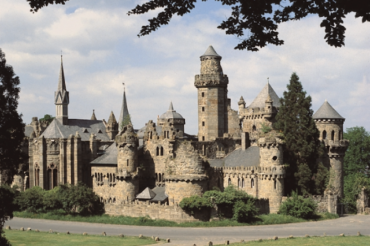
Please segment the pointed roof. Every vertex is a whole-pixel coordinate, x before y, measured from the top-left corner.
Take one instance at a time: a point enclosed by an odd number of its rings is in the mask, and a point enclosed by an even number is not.
[[[126,98],[125,90],[124,88],[123,97],[122,106],[121,108],[119,120],[119,131],[123,126],[122,124],[123,122],[126,118],[128,115],[129,117],[129,112],[128,110]],[[131,124],[131,120],[130,118],[130,122]]]
[[[61,64],[59,77],[58,86],[58,91],[66,91],[66,86],[64,73],[63,64],[62,55],[61,57]]]
[[[97,120],[96,116],[95,115],[95,110],[93,110],[93,113],[91,117],[91,120]]]
[[[174,110],[173,105],[171,100],[171,102],[169,108],[166,112],[159,117],[161,119],[183,119],[183,117],[178,113]]]
[[[276,93],[269,83],[268,82],[265,86],[254,100],[248,107],[249,108],[257,108],[255,107],[264,108],[265,106],[265,102],[268,98],[270,95],[270,99],[273,101],[273,106],[278,107],[280,107],[280,100]]]
[[[217,54],[217,53],[211,44],[207,49],[206,52],[200,57],[207,56],[212,56],[221,57],[221,56]]]
[[[156,193],[152,191],[149,187],[148,187],[144,189],[141,193],[136,196],[137,199],[151,199],[155,197],[156,195]]]
[[[325,101],[319,109],[314,113],[313,118],[316,119],[322,118],[331,119],[344,119],[327,101],[326,99]]]
[[[108,124],[110,124],[110,125],[115,123],[116,125],[117,122],[114,114],[112,110],[108,120]]]

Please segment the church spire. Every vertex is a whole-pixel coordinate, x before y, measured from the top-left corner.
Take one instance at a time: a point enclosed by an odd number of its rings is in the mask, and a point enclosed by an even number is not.
[[[119,122],[119,131],[120,129],[120,132],[124,125],[128,125],[126,124],[131,123],[131,121],[127,105],[125,90],[125,86],[124,88],[123,97],[122,105],[120,113]]]
[[[91,120],[97,120],[96,116],[95,115],[95,110],[93,110],[93,113],[91,117]]]
[[[64,125],[68,125],[68,111],[69,97],[69,93],[66,89],[66,86],[64,72],[62,56],[61,57],[61,63],[57,90],[55,93],[56,116],[56,118],[60,123]]]

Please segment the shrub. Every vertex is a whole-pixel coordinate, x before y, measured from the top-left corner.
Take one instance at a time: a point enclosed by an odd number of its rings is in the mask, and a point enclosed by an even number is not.
[[[258,213],[258,209],[256,208],[253,200],[251,199],[247,200],[249,201],[244,202],[240,200],[239,200],[234,204],[233,209],[233,215],[232,219],[239,222],[248,222],[252,221],[256,217]]]
[[[44,190],[43,199],[44,211],[57,210],[62,208],[61,202],[58,195],[59,189],[60,189],[59,186],[58,186],[51,190],[45,191]]]
[[[200,211],[212,208],[212,204],[210,200],[208,198],[196,196],[192,196],[188,198],[183,198],[179,205],[181,208],[187,211],[192,213],[196,210]]]
[[[289,197],[286,201],[281,204],[278,213],[281,214],[286,215],[290,215],[299,218],[307,219],[314,218],[316,215],[316,210],[317,206],[315,202],[312,199],[308,198],[303,198],[302,196],[298,196],[297,192],[292,192],[291,197]]]
[[[37,186],[35,186],[25,191],[20,193],[20,194],[15,200],[16,205],[19,206],[20,210],[25,210],[29,212],[43,212],[44,210],[44,204],[43,200],[44,196],[44,190]]]

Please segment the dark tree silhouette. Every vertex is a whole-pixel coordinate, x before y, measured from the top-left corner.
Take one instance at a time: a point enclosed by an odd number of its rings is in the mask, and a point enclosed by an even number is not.
[[[279,24],[290,21],[299,20],[309,15],[316,15],[322,18],[321,27],[325,28],[325,34],[324,38],[329,45],[337,47],[344,46],[345,34],[346,29],[342,24],[345,17],[350,13],[355,13],[355,17],[361,17],[363,22],[370,21],[370,1],[350,0],[214,0],[231,7],[232,11],[231,16],[217,27],[226,31],[226,34],[233,35],[243,39],[234,49],[257,51],[268,44],[281,45],[285,42],[279,38],[277,30]],[[148,1],[135,7],[127,14],[143,14],[156,9],[164,9],[157,16],[149,20],[149,24],[142,27],[138,37],[147,35],[156,30],[163,25],[167,25],[175,14],[181,16],[192,11],[195,7],[196,0],[148,0]],[[43,7],[52,4],[64,4],[69,0],[27,0],[31,8],[31,12],[36,12]]]

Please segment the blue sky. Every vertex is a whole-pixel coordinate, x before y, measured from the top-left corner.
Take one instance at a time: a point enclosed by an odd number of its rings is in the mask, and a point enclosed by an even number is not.
[[[311,16],[302,20],[283,24],[279,27],[280,37],[285,40],[285,45],[277,47],[270,45],[257,52],[233,50],[240,40],[234,36],[227,35],[216,27],[231,13],[229,8],[213,1],[199,2],[195,11],[182,17],[175,17],[170,24],[147,36],[138,38],[139,30],[156,12],[140,16],[127,16],[128,10],[145,1],[132,1],[110,0],[104,1],[78,0],[70,1],[65,5],[49,6],[32,15],[26,0],[2,0],[0,5],[0,46],[21,81],[21,90],[19,108],[25,122],[29,124],[33,116],[41,117],[45,114],[55,115],[54,94],[57,86],[60,64],[60,53],[62,49],[67,87],[70,93],[69,118],[90,118],[93,108],[98,119],[107,119],[112,110],[118,118],[122,97],[122,81],[126,84],[127,97],[130,114],[135,128],[140,128],[150,120],[156,120],[157,116],[165,112],[172,100],[175,109],[186,118],[185,132],[197,134],[197,105],[196,90],[193,84],[195,75],[200,73],[200,57],[210,44],[222,57],[223,72],[229,76],[229,94],[232,104],[232,108],[237,109],[237,102],[242,95],[247,104],[251,103],[270,77],[270,83],[280,97],[283,94],[292,72],[297,72],[305,90],[312,98],[312,110],[317,110],[326,99],[346,119],[344,127],[363,126],[370,131],[370,119],[369,114],[370,94],[370,24],[350,16],[345,19],[346,33],[346,46],[342,48],[329,47],[323,38],[325,34],[318,17]]]

